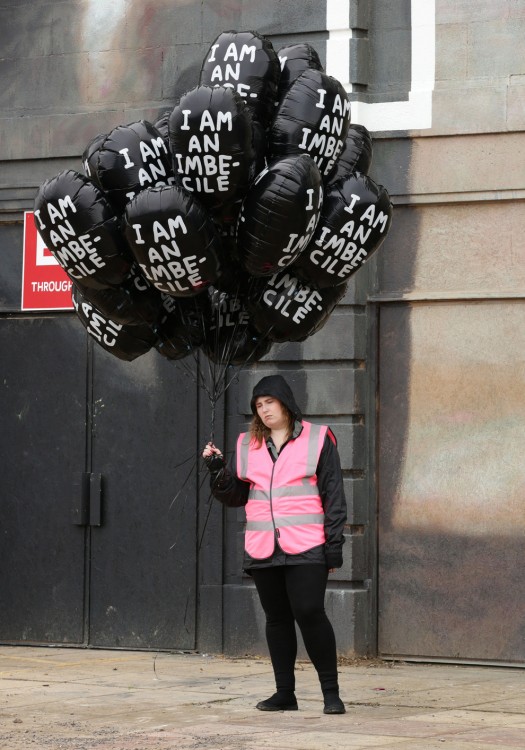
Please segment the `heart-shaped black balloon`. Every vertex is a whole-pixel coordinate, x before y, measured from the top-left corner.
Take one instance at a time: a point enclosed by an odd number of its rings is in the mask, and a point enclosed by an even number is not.
[[[278,158],[294,154],[307,153],[315,160],[323,176],[327,177],[333,169],[344,146],[350,122],[350,103],[342,83],[320,71],[308,68],[288,87],[279,106],[271,130],[269,142],[270,158]]]
[[[157,321],[162,309],[162,296],[160,292],[147,282],[145,278],[138,272],[138,268],[134,265],[128,278],[119,287],[108,287],[101,289],[95,289],[83,286],[80,282],[75,283],[81,292],[84,299],[90,302],[104,315],[116,323],[127,325],[141,325],[145,323],[152,325]]]
[[[72,293],[72,299],[77,315],[88,333],[103,349],[120,359],[127,361],[133,360],[149,351],[157,339],[152,327],[146,324],[129,326],[116,323],[103,314],[90,302],[84,298],[78,287],[73,284]]]
[[[196,351],[201,345],[204,339],[203,306],[201,299],[207,293],[190,298],[176,298],[163,294],[163,312],[155,328],[158,338],[155,346],[158,352],[167,359],[174,360],[181,359]]]
[[[323,288],[345,283],[380,246],[386,237],[391,224],[393,209],[388,192],[366,175],[354,174],[332,184],[326,191],[320,220],[312,241],[294,265],[294,270],[319,288]]]
[[[280,65],[279,60],[270,40],[256,32],[248,31],[241,32],[227,31],[222,33],[215,39],[206,55],[201,70],[200,85],[217,86],[234,90],[241,98],[256,120],[266,127],[274,113],[274,106],[277,96],[280,73]]]
[[[337,303],[345,293],[345,286],[319,290],[303,282],[288,269],[264,281],[258,288],[256,293],[246,301],[253,324],[266,337],[278,342],[289,341],[302,341],[322,328]]]
[[[256,155],[252,119],[242,100],[232,89],[199,86],[185,94],[171,113],[169,120],[169,132],[174,171],[183,187],[188,191],[194,193],[209,210],[216,210],[239,199],[244,193],[254,175]]]
[[[175,180],[167,147],[162,134],[148,121],[139,121],[128,125],[118,126],[110,132],[90,158],[90,170],[116,210],[122,212],[129,201],[144,189],[174,184]]]
[[[192,296],[201,292],[217,278],[219,271],[217,252],[220,241],[215,225],[199,201],[179,186],[148,189],[138,194],[127,206],[124,218],[124,232],[142,273],[150,283],[160,291],[176,297]]]
[[[243,365],[256,361],[269,351],[272,342],[258,331],[252,325],[243,294],[231,294],[213,289],[209,293],[208,304],[203,319],[205,333],[202,348],[210,360],[217,364],[226,365]]]
[[[356,172],[367,175],[372,161],[373,151],[372,139],[368,130],[364,126],[356,124],[351,124],[349,128],[344,147],[328,180],[327,186],[341,178],[345,178]]]
[[[320,215],[323,196],[322,178],[316,164],[310,156],[303,154],[275,161],[257,177],[243,201],[237,228],[237,248],[246,270],[255,277],[268,276],[292,264],[312,238]]]
[[[322,71],[324,70],[317,52],[310,44],[304,43],[297,44],[284,47],[278,50],[278,56],[281,66],[281,75],[279,83],[279,90],[278,97],[280,101],[288,88],[304,71],[310,68]]]
[[[92,180],[73,170],[66,170],[41,185],[35,199],[35,224],[47,247],[72,280],[93,288],[101,288],[122,283],[129,273],[133,261],[130,250],[120,231],[120,221],[103,193]]]

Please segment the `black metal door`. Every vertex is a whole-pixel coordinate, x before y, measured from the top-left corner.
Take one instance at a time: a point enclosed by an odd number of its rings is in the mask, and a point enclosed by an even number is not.
[[[78,643],[83,642],[84,570],[85,528],[73,524],[72,512],[80,499],[82,474],[85,464],[86,360],[87,352],[85,335],[73,318],[47,318],[35,319],[0,319],[0,352],[1,360],[0,401],[1,426],[0,431],[0,638],[4,641]]]
[[[122,362],[90,343],[75,316],[0,319],[1,376],[0,387],[1,428],[0,433],[0,640],[4,642],[80,644],[111,647],[191,649],[195,647],[197,482],[195,468],[197,441],[197,387],[182,368],[152,352],[131,363]],[[189,479],[175,504],[171,502],[189,474]]]
[[[92,472],[94,477],[102,476],[100,526],[91,526],[90,641],[92,645],[110,647],[191,649],[195,647],[196,561],[196,510],[197,482],[194,468],[197,444],[196,419],[197,391],[195,383],[180,367],[152,352],[130,363],[120,362],[96,347],[94,351]],[[189,473],[189,479],[177,500],[171,503]],[[186,459],[186,463],[178,469],[173,468]]]

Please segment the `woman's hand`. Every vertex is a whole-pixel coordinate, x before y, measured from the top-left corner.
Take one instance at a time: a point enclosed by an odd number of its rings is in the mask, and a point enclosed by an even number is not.
[[[205,447],[202,452],[202,456],[203,458],[207,458],[215,454],[221,456],[222,454],[221,450],[219,449],[210,441]]]
[[[222,452],[211,442],[209,442],[202,451],[202,456],[209,471],[213,474],[221,471],[225,466],[225,461]]]

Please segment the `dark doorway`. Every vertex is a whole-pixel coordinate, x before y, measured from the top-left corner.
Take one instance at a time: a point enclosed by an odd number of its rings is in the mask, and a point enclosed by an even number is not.
[[[131,363],[121,362],[89,342],[74,315],[36,318],[5,318],[0,321],[0,349],[2,358],[0,447],[2,467],[0,494],[0,639],[7,643],[64,643],[110,647],[191,649],[195,647],[197,481],[194,467],[197,442],[197,386],[191,377],[153,351]],[[185,489],[173,504],[173,498],[187,478]]]

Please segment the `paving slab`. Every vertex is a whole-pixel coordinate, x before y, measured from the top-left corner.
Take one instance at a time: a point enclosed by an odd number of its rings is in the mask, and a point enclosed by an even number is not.
[[[494,750],[498,748],[525,748],[525,674],[522,669],[358,660],[340,665],[341,692],[348,712],[340,716],[324,716],[316,674],[310,663],[299,663],[296,670],[299,711],[270,713],[255,711],[255,703],[273,692],[272,668],[268,659],[236,659],[196,653],[158,653],[86,649],[0,646],[0,750],[196,750],[307,750],[375,748],[382,750]]]

